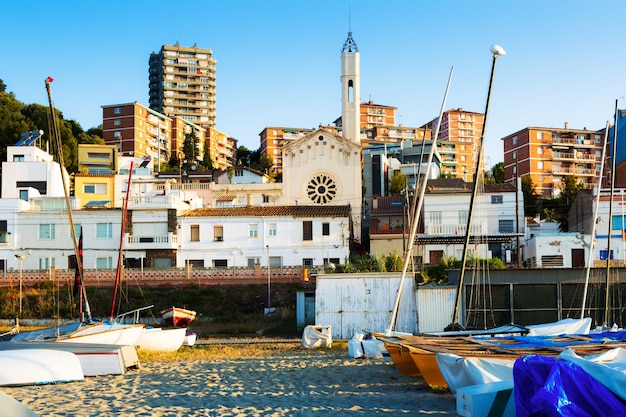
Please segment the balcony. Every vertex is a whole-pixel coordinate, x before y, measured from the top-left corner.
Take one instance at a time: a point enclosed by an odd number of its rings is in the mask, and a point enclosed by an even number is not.
[[[137,250],[156,249],[170,249],[177,250],[177,235],[170,232],[166,235],[152,236],[139,236],[126,233],[125,236],[125,241],[124,248],[127,249]]]
[[[467,228],[467,224],[430,224],[432,225],[427,225],[425,233],[429,235],[465,235]],[[471,226],[471,234],[474,235],[482,234],[486,233],[485,225],[481,224],[476,224]]]

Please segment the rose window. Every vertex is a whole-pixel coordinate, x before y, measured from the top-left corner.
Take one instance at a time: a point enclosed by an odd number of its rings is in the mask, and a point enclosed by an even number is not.
[[[332,178],[324,174],[320,174],[313,177],[309,182],[307,186],[307,194],[311,201],[318,204],[326,204],[332,201],[337,196],[337,185]]]

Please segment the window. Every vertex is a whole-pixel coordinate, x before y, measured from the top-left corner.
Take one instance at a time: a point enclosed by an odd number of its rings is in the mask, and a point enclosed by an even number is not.
[[[538,155],[542,155],[544,152],[543,153],[543,148],[544,147],[540,146],[538,147],[537,148],[537,153]]]
[[[190,241],[193,242],[199,242],[200,240],[200,232],[199,225],[190,225]]]
[[[120,107],[116,107],[114,110],[114,114],[121,114],[121,109]]]
[[[439,224],[441,224],[441,212],[437,211],[432,211],[434,212],[430,212],[429,215],[430,223],[438,225]]]
[[[113,264],[112,259],[111,257],[96,257],[96,269],[109,269],[113,268]]]
[[[253,268],[257,265],[260,265],[260,258],[256,257],[254,258],[247,258],[247,264],[248,268]]]
[[[112,238],[112,223],[97,223],[96,226],[96,238],[99,239],[108,239]]]
[[[513,231],[514,221],[512,220],[499,220],[499,230],[498,228],[499,233],[513,233],[514,229]]]
[[[55,266],[55,258],[53,257],[49,257],[51,258],[45,257],[47,258],[40,258],[39,261],[39,269],[42,270],[47,270],[50,268]]]
[[[24,162],[24,155],[14,155],[13,158],[13,162]]]
[[[26,201],[28,201],[28,190],[19,190],[19,199]]]
[[[217,242],[222,242],[223,240],[223,226],[214,226],[214,241]]]
[[[223,268],[228,267],[228,260],[226,259],[214,259],[213,262],[213,267],[219,268]]]
[[[249,237],[255,238],[258,237],[258,224],[249,224]]]
[[[517,144],[517,136],[514,136],[512,139],[512,143],[513,145]]]
[[[543,140],[543,132],[537,132],[537,139],[539,140]]]
[[[325,222],[326,223],[322,223],[322,235],[325,236],[329,236],[330,234],[330,227],[329,223]]]
[[[308,241],[313,240],[312,223],[312,221],[303,221],[303,240]]]
[[[544,165],[543,161],[538,161],[537,163],[537,167],[539,170],[543,170],[544,169]]]
[[[116,119],[115,121],[114,119],[114,126],[119,126],[121,125],[121,121],[120,119]]]
[[[304,267],[312,267],[313,265],[313,259],[311,258],[303,258],[302,263]]]
[[[106,194],[107,192],[107,184],[84,184],[83,188],[83,192],[86,194]]]
[[[122,136],[121,132],[120,131],[116,131],[115,133],[114,131],[114,137],[117,138],[121,138]]]
[[[40,224],[39,227],[39,239],[42,240],[54,240],[55,238],[55,225],[53,224]]]
[[[277,224],[275,223],[270,223],[268,226],[268,235],[271,236],[276,236],[277,234]]]
[[[269,203],[269,195],[263,195],[262,198],[262,202],[265,203]]]
[[[503,204],[503,196],[501,195],[492,195],[491,198],[491,204]]]
[[[467,225],[467,224],[469,213],[468,211],[459,211],[458,214],[458,221],[460,225]]]

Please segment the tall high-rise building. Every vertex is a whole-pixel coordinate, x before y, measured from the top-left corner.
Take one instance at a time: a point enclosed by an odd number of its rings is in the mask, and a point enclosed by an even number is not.
[[[204,128],[215,127],[215,106],[216,102],[215,89],[215,60],[212,56],[212,50],[199,48],[195,45],[191,47],[180,46],[177,42],[174,46],[163,45],[158,53],[151,53],[149,61],[149,107],[154,110],[169,117],[180,117]]]

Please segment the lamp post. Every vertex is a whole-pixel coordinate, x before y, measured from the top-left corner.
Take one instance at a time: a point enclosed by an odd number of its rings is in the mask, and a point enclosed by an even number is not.
[[[484,140],[488,117],[492,88],[496,67],[497,60],[500,55],[506,55],[505,50],[498,45],[492,45],[490,51],[493,57],[490,80],[488,90],[483,124],[477,154],[478,155],[476,163],[475,171],[473,175],[473,190],[471,196],[467,223],[467,227],[463,249],[457,288],[457,294],[451,327],[458,325],[458,318],[464,279],[465,269],[465,264],[467,260],[467,254],[470,241],[475,199],[477,194],[478,187],[476,185],[480,173],[480,169],[482,165],[483,157]]]
[[[22,270],[23,260],[27,258],[27,255],[21,254],[15,254],[15,256],[19,261],[19,315],[20,319],[22,315],[23,285],[23,281]]]

